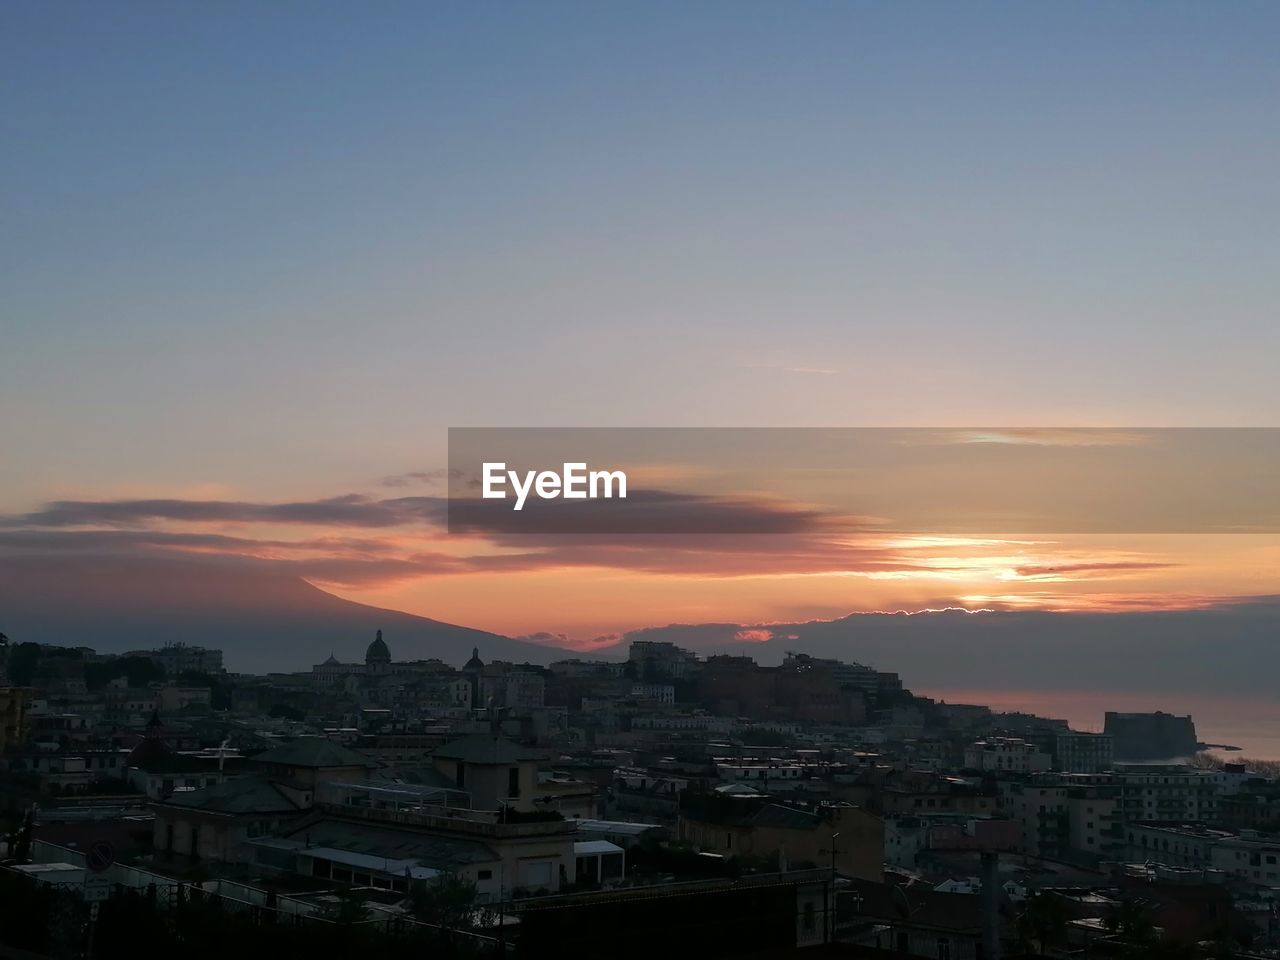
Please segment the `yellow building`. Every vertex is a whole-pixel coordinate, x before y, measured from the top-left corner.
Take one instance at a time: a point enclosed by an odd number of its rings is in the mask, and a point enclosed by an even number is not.
[[[30,732],[30,711],[31,689],[23,687],[0,687],[0,752],[16,749],[27,742]]]
[[[883,876],[884,827],[882,819],[862,808],[846,805],[823,805],[811,811],[768,801],[766,797],[712,797],[688,796],[682,805],[678,829],[679,838],[705,851],[730,858],[761,857],[778,860],[779,865],[826,867],[833,864],[837,872],[844,876],[880,882]]]

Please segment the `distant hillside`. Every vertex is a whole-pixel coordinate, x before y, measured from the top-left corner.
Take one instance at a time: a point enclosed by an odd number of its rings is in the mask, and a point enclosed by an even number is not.
[[[1280,665],[1280,598],[1269,597],[1197,610],[1070,613],[1039,611],[883,613],[856,613],[835,620],[768,624],[676,624],[629,632],[624,640],[667,640],[703,653],[744,653],[764,664],[778,664],[789,650],[861,662],[900,673],[909,686],[928,689],[1173,691],[1222,695],[1273,695]]]
[[[746,653],[764,664],[780,663],[788,650],[858,661],[899,673],[910,687],[921,689],[1120,691],[1178,692],[1225,696],[1273,695],[1280,660],[1280,597],[1197,610],[1109,613],[999,612],[857,613],[834,620],[767,624],[713,623],[658,626],[630,632],[617,645],[594,655],[616,659],[632,640],[668,640],[702,653]],[[396,660],[435,657],[460,666],[478,646],[482,657],[542,663],[580,654],[339,599],[265,563],[260,568],[216,560],[130,560],[81,556],[0,559],[0,630],[13,640],[90,646],[105,652],[151,647],[175,641],[222,648],[229,670],[254,672],[304,670],[333,653],[341,660],[360,660],[375,631],[381,628]]]
[[[228,670],[246,672],[306,670],[333,652],[341,661],[361,660],[376,630],[381,628],[395,660],[437,657],[460,667],[478,646],[482,658],[546,663],[566,656],[564,651],[430,619],[351,602],[332,596],[296,577],[269,569],[216,562],[79,557],[0,557],[0,630],[13,641],[88,646],[107,653],[180,642],[223,649]]]

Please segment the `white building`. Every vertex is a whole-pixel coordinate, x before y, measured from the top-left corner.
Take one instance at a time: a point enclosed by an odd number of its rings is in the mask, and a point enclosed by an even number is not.
[[[988,772],[1005,772],[1028,773],[1050,770],[1052,763],[1051,757],[1035,744],[1019,738],[1005,738],[997,737],[977,741],[964,749],[964,765],[966,769]]]
[[[675,704],[675,689],[673,685],[667,684],[637,682],[632,684],[630,692],[630,697],[637,700],[650,701],[663,704]]]
[[[631,721],[631,729],[636,730],[693,731],[705,731],[721,733],[728,733],[735,727],[735,721],[731,718],[697,714],[691,715],[655,715],[634,717]]]
[[[1248,830],[1237,833],[1206,828],[1197,824],[1174,825],[1153,823],[1134,823],[1126,826],[1127,856],[1132,860],[1193,869],[1213,869],[1263,886],[1280,887],[1280,838]]]
[[[174,643],[153,651],[135,651],[131,655],[147,657],[162,667],[167,677],[174,677],[187,672],[194,672],[215,675],[223,673],[223,652],[219,650]]]
[[[884,822],[884,859],[886,864],[908,870],[914,870],[917,865],[917,855],[928,846],[928,827],[925,821],[917,817],[901,816],[899,817],[885,817]]]
[[[1112,738],[1109,734],[1068,731],[1057,735],[1055,739],[1055,749],[1056,769],[1072,773],[1096,773],[1105,771],[1111,768],[1114,758]]]

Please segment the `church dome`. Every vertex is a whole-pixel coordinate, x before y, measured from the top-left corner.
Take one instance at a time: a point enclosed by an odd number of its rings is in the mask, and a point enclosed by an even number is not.
[[[478,671],[483,670],[484,665],[482,660],[478,657],[478,648],[473,648],[473,652],[471,657],[463,667],[463,671]]]
[[[177,753],[163,738],[163,726],[157,710],[153,710],[152,716],[146,725],[145,734],[134,746],[126,757],[125,766],[148,770],[159,770]]]
[[[391,661],[391,656],[387,645],[382,638],[382,631],[378,630],[375,638],[368,647],[365,659],[366,663],[373,663],[377,662],[388,663]]]

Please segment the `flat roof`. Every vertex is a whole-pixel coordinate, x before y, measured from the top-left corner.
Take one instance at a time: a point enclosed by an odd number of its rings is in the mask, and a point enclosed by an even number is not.
[[[612,821],[589,819],[579,819],[575,821],[581,831],[589,832],[623,834],[638,836],[652,829],[659,829],[658,825],[625,821]]]
[[[574,852],[575,856],[605,855],[619,853],[623,853],[623,848],[604,840],[590,840],[586,841],[575,841],[574,846]]]

